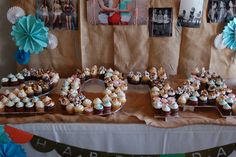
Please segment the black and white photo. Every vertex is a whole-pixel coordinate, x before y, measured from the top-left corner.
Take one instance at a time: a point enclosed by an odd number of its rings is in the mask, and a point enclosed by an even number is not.
[[[151,37],[157,37],[172,36],[172,8],[150,8],[149,11],[149,33]]]
[[[199,28],[201,23],[202,16],[204,0],[181,0],[180,8],[179,12],[178,21],[178,25],[184,27],[186,27]]]
[[[78,29],[78,14],[77,16],[78,10],[78,0],[36,0],[36,17],[42,19],[44,22],[46,26],[54,28],[63,28],[71,30],[75,30]]]
[[[227,22],[233,19],[236,14],[236,0],[209,0],[208,7],[207,22],[212,23],[218,23]]]

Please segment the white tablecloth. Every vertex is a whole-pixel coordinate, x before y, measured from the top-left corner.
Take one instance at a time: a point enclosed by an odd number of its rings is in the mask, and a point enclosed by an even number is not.
[[[53,124],[49,123],[43,124],[32,123],[34,124],[30,124],[12,125],[12,126],[46,138],[59,142],[83,148],[116,153],[139,154],[153,154],[176,153],[182,153],[200,150],[214,147],[234,143],[236,143],[236,127],[227,126],[205,125],[197,125],[182,127],[181,128],[167,129],[150,127],[145,125],[137,124],[87,124],[75,123],[63,124],[59,123]],[[28,155],[28,156],[41,157],[55,157],[59,156],[54,149],[51,153],[42,154],[33,149],[30,144],[25,144],[24,147]],[[231,157],[235,157],[236,153],[232,153]]]

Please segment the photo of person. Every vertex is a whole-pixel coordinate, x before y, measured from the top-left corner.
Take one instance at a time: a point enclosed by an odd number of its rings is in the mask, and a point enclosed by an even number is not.
[[[181,0],[179,13],[178,20],[178,26],[187,27],[197,28],[200,27],[202,16],[202,12],[204,1],[202,0],[190,0],[192,1],[186,0]]]
[[[148,21],[147,14],[147,0],[88,0],[87,3],[87,14],[88,22],[94,25],[138,25],[147,24],[147,19]]]
[[[61,29],[75,30],[78,29],[78,18],[77,14],[78,10],[78,0],[36,0],[36,17],[41,19],[45,22],[46,26],[51,27],[54,29],[58,28]]]
[[[173,19],[172,12],[172,8],[150,8],[149,11],[149,33],[150,37],[165,37],[172,36],[172,23]]]
[[[209,0],[208,7],[208,11],[207,22],[212,23],[220,23],[227,22],[231,20],[235,17],[236,13],[236,0]]]

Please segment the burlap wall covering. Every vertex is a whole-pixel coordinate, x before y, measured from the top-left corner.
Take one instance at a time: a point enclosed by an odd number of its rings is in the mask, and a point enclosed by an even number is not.
[[[54,68],[61,73],[62,76],[67,76],[73,73],[74,69],[78,67],[89,67],[95,64],[100,65],[104,65],[108,67],[114,67],[127,73],[130,70],[143,70],[151,66],[160,65],[164,66],[168,73],[172,75],[176,74],[187,75],[196,66],[204,66],[221,74],[226,78],[236,79],[236,73],[232,70],[236,69],[236,64],[231,59],[233,54],[230,50],[226,49],[222,51],[215,49],[213,45],[213,41],[215,37],[223,28],[223,24],[210,24],[206,22],[207,6],[209,0],[205,0],[203,14],[203,22],[199,29],[187,28],[180,28],[176,26],[180,0],[150,0],[148,6],[149,7],[173,7],[173,15],[174,19],[173,32],[173,37],[155,38],[149,38],[148,30],[148,26],[98,26],[90,25],[87,21],[86,4],[86,0],[79,0],[79,15],[80,27],[78,31],[54,30],[53,31],[57,36],[59,40],[59,45],[57,49],[53,50],[47,50],[38,56],[33,56],[29,66],[34,67]],[[12,0],[13,4],[22,6],[28,13],[35,14],[35,0]]]

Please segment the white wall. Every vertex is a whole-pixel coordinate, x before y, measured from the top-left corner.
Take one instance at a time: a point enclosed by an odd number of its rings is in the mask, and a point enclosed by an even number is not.
[[[1,78],[5,76],[9,73],[15,73],[16,69],[16,63],[14,59],[14,52],[16,51],[16,47],[11,39],[10,33],[11,31],[11,24],[7,21],[6,14],[10,6],[10,1],[8,0],[0,0],[0,78]]]

